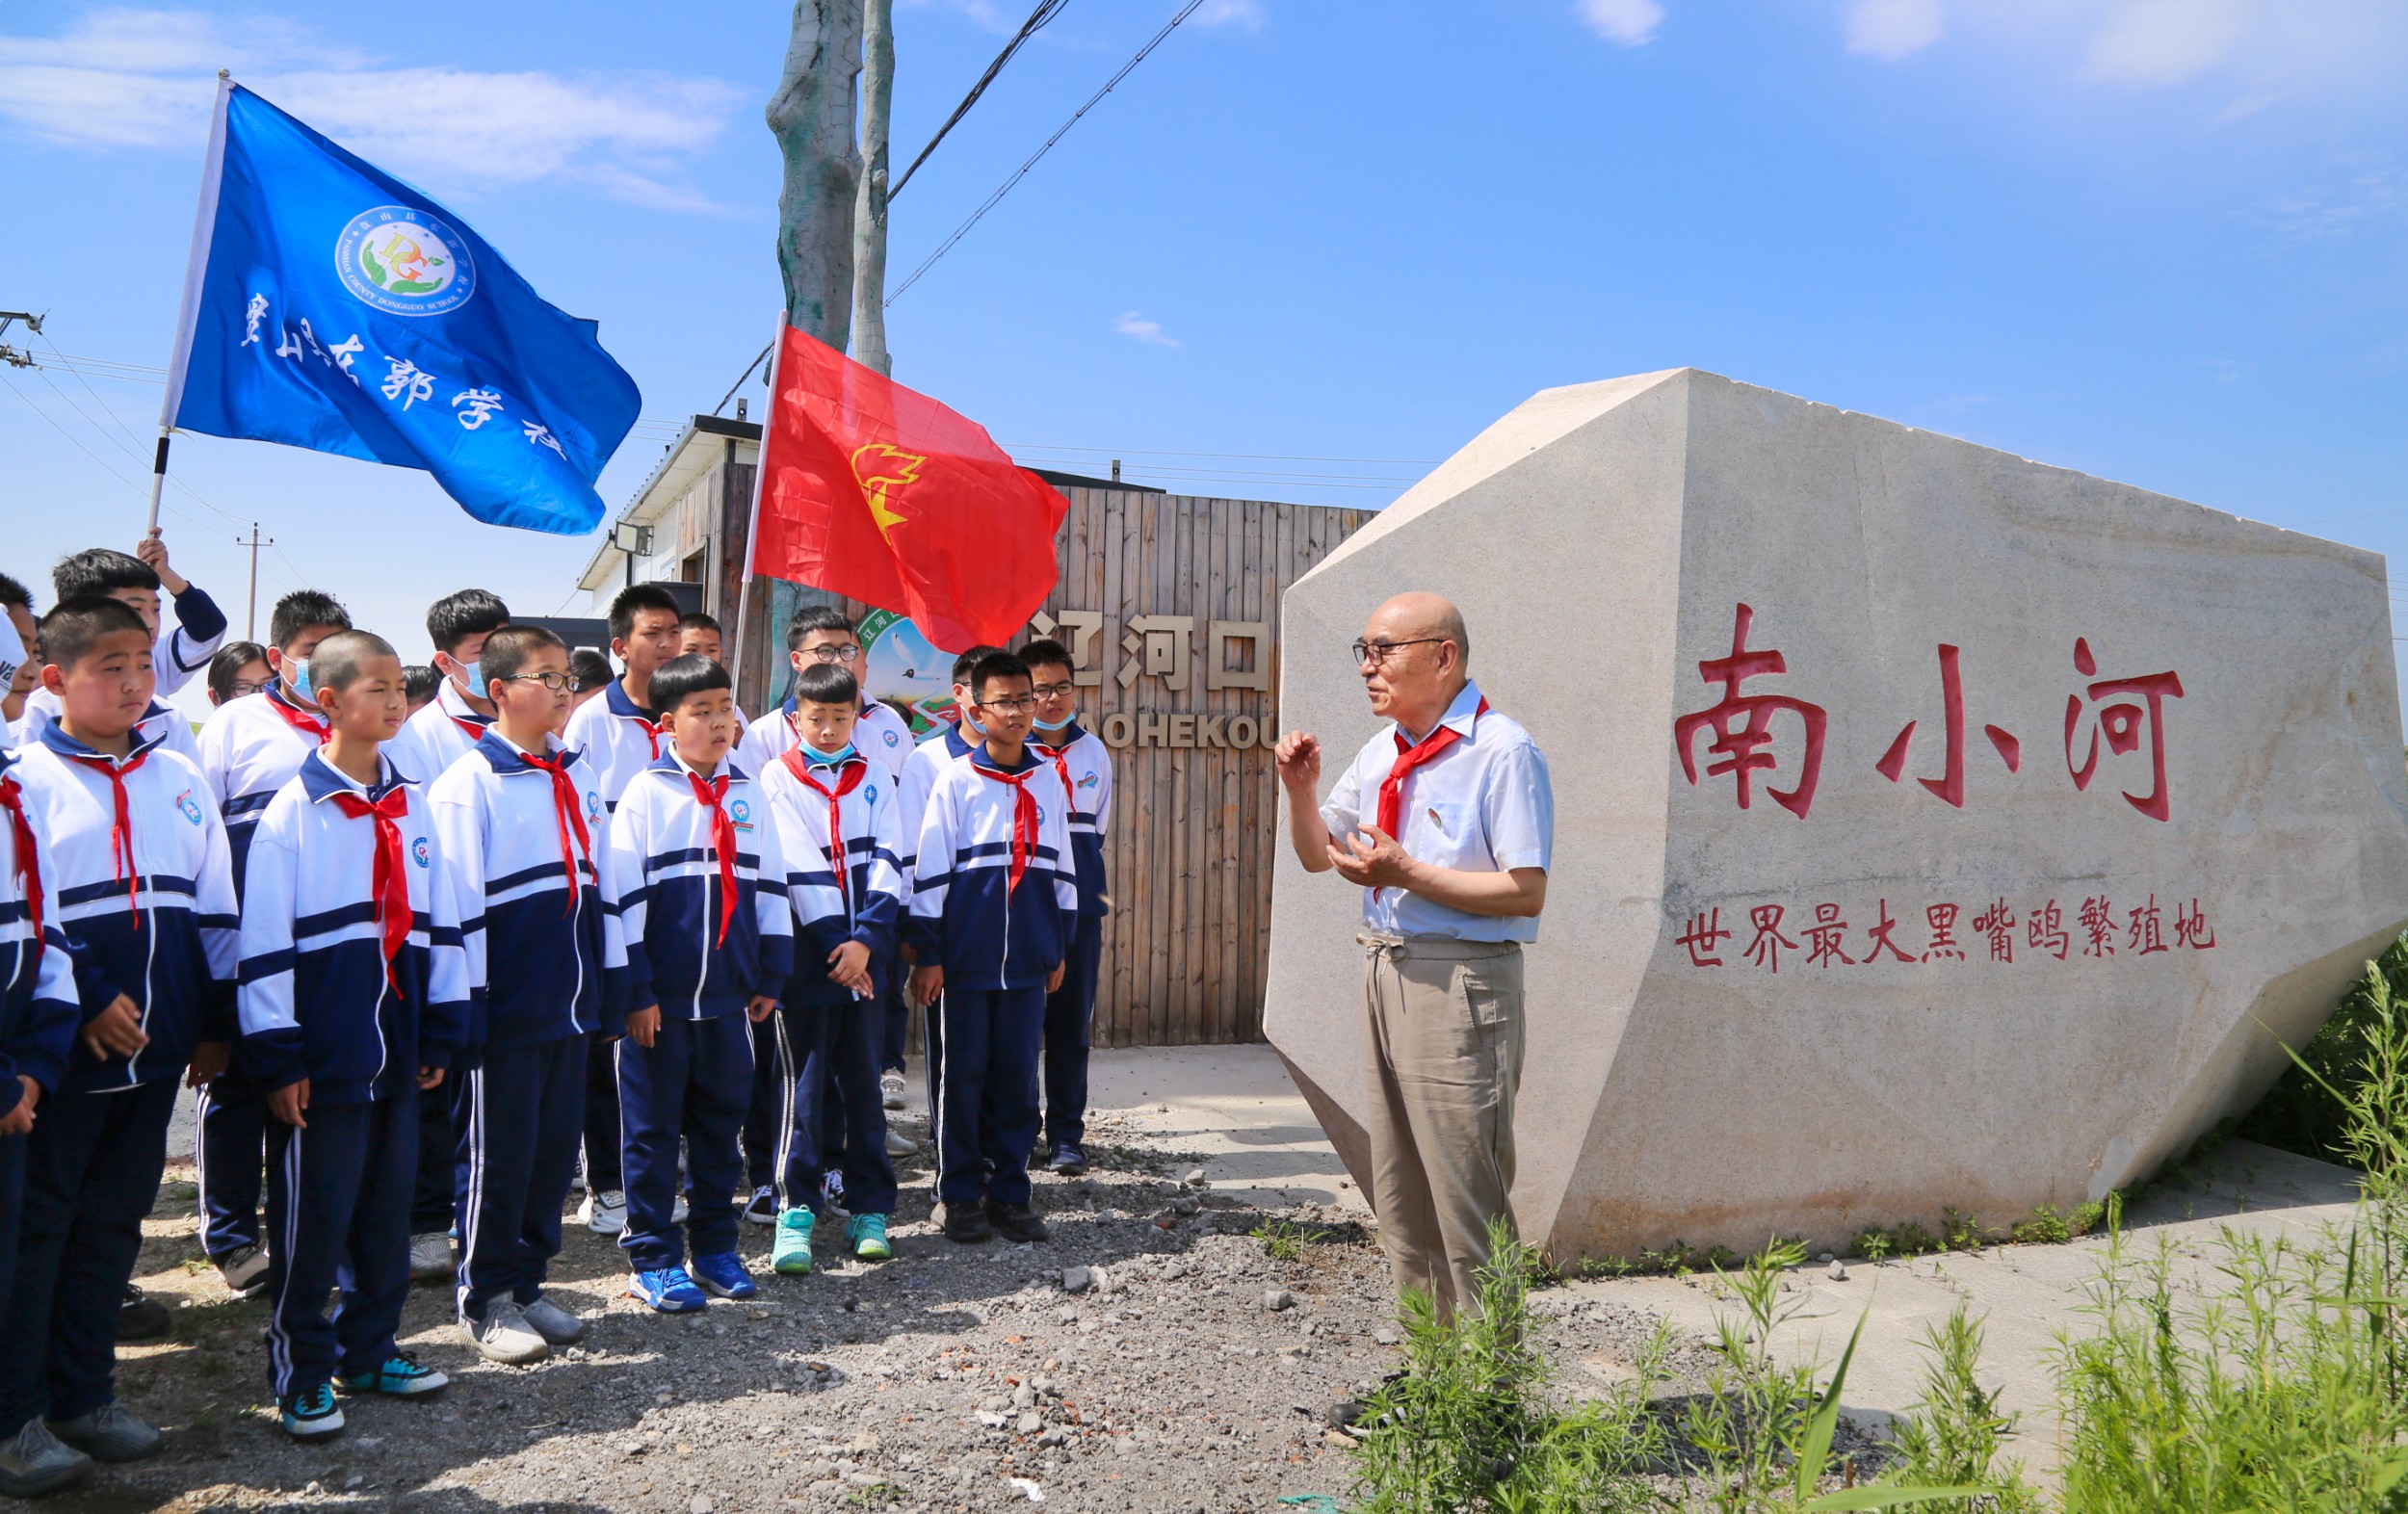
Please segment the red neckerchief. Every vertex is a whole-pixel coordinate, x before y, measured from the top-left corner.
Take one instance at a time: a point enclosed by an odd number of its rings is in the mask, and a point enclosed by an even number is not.
[[[291,727],[308,737],[321,745],[331,739],[330,725],[323,719],[313,717],[277,697],[273,692],[264,696],[267,703]]]
[[[1067,746],[1056,747],[1033,739],[1032,744],[1038,752],[1050,760],[1062,784],[1066,802],[1065,821],[1069,810],[1075,810],[1073,783],[1065,757]]]
[[[797,779],[828,800],[828,845],[826,852],[837,877],[840,896],[846,899],[850,908],[849,876],[849,860],[842,829],[841,798],[855,790],[867,775],[868,763],[856,753],[840,765],[842,775],[832,792],[811,775],[800,745],[785,753],[782,760]]]
[[[487,724],[480,722],[474,719],[454,715],[449,710],[443,710],[445,717],[452,721],[472,744],[481,740],[487,728]]]
[[[43,902],[35,836],[25,814],[19,786],[13,777],[0,777],[0,809],[8,810],[13,834],[15,868],[26,901],[33,941],[33,961],[38,969],[44,949],[43,927]]]
[[[1039,831],[1038,805],[1026,787],[1026,781],[1036,770],[1014,773],[1006,773],[974,761],[971,767],[984,777],[1012,786],[1015,795],[1008,874],[1008,895],[1016,889],[1037,846]]]
[[[412,913],[398,820],[407,815],[408,790],[398,782],[381,799],[372,802],[345,789],[330,796],[340,811],[350,818],[372,818],[375,824],[375,848],[371,888],[376,900],[388,979],[396,998],[404,998],[394,975],[393,961],[411,930]]]
[[[141,768],[149,755],[147,748],[120,766],[104,756],[71,754],[68,759],[102,773],[111,782],[114,811],[110,841],[115,879],[126,883],[129,911],[135,913],[140,927],[139,889],[140,883],[131,826],[128,796],[123,778]]]
[[[1393,733],[1399,754],[1389,773],[1380,786],[1377,804],[1377,827],[1393,839],[1401,837],[1402,786],[1414,770],[1437,757],[1462,735],[1452,727],[1442,724],[1418,743],[1409,744],[1400,726]],[[1484,697],[1479,700],[1474,718],[1488,713],[1489,707]]]
[[[592,849],[576,785],[565,770],[568,752],[551,759],[521,751],[520,756],[531,768],[549,774],[563,868],[569,897],[563,911],[564,916],[573,911],[582,887],[576,865],[580,854],[590,863]]]
[[[724,810],[722,802],[728,784],[727,774],[721,772],[707,780],[687,770],[688,777],[697,802],[708,807],[712,815],[712,839],[722,887],[718,945],[723,945],[726,933],[737,907],[736,839],[733,822]]]

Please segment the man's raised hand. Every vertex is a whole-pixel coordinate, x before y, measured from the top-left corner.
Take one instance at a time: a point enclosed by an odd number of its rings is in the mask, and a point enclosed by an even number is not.
[[[1275,748],[1276,770],[1281,783],[1290,790],[1310,793],[1317,789],[1321,771],[1321,748],[1317,737],[1308,732],[1291,731],[1281,737]]]

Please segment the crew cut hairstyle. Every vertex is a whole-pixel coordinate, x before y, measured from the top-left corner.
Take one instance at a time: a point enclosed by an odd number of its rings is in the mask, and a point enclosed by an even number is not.
[[[1029,664],[1021,657],[1008,651],[992,650],[980,658],[973,668],[968,682],[976,700],[983,704],[987,684],[994,679],[1014,677],[1033,681]]]
[[[352,620],[344,607],[330,595],[315,590],[302,589],[286,594],[275,603],[271,617],[271,645],[280,649],[290,646],[302,633],[313,627],[329,626],[344,630],[352,629]]]
[[[857,640],[858,634],[856,625],[835,606],[827,604],[811,604],[799,608],[789,620],[786,629],[786,642],[790,652],[799,650],[805,638],[813,632],[829,631],[841,632]]]
[[[449,655],[467,638],[482,633],[492,633],[510,622],[509,607],[495,594],[480,588],[466,588],[433,602],[425,619],[430,640],[436,650]]]
[[[103,637],[125,631],[148,634],[140,614],[120,601],[98,594],[86,594],[61,600],[39,623],[44,664],[65,669],[91,653]]]
[[[801,670],[797,682],[798,703],[831,704],[857,708],[859,701],[859,685],[852,672],[838,665],[814,662]]]
[[[258,643],[245,640],[224,643],[212,656],[207,668],[206,679],[209,690],[221,703],[232,697],[232,685],[244,667],[253,662],[265,663],[266,649]]]
[[[95,547],[77,552],[62,559],[51,570],[55,595],[61,602],[79,597],[107,594],[121,589],[160,590],[161,583],[156,573],[138,558],[117,550]]]
[[[955,685],[971,687],[975,692],[974,671],[983,659],[1001,653],[1003,649],[991,645],[980,644],[967,649],[956,657],[952,671],[952,681]]]
[[[649,690],[652,707],[666,715],[676,710],[687,697],[716,690],[732,690],[732,683],[726,670],[722,666],[697,653],[672,659],[654,673]]]
[[[480,664],[487,684],[518,675],[538,650],[547,647],[566,649],[562,638],[540,626],[517,625],[495,631],[485,641]]]
[[[612,601],[608,619],[609,629],[614,640],[622,640],[631,635],[637,613],[645,611],[664,612],[682,618],[682,613],[676,600],[667,589],[652,584],[640,584],[624,588]]]
[[[1067,670],[1076,670],[1069,650],[1060,640],[1041,637],[1027,643],[1018,654],[1022,661],[1032,668],[1042,666],[1059,666]]]
[[[703,613],[682,615],[680,626],[681,631],[689,629],[705,630],[723,635],[723,629],[720,621],[715,617]]]
[[[341,692],[361,677],[366,661],[379,657],[393,657],[398,664],[398,653],[388,641],[371,631],[345,629],[319,641],[309,659],[312,689]]]
[[[5,574],[0,574],[0,607],[22,607],[30,612],[32,608],[32,594],[22,583]]]

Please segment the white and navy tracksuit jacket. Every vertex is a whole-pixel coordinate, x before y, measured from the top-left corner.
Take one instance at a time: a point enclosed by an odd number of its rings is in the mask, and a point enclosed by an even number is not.
[[[928,796],[915,853],[913,891],[904,936],[922,964],[941,964],[947,991],[1041,988],[1056,966],[1064,961],[1077,927],[1079,895],[1069,844],[1067,796],[1049,760],[1033,750],[1024,751],[1016,784],[998,777],[982,745],[941,769]],[[1035,805],[1035,834],[1015,843],[1016,789],[1023,787]],[[1009,880],[1016,847],[1025,872],[1015,888]]]
[[[475,1007],[468,1045],[520,1048],[581,1034],[617,1035],[624,1014],[626,955],[620,931],[616,879],[607,849],[608,816],[593,765],[553,738],[546,757],[561,760],[586,830],[583,839],[556,803],[554,777],[498,732],[488,729],[466,758],[448,767],[428,792],[438,843],[456,891]]]
[[[54,1090],[63,1080],[81,1018],[72,953],[56,918],[56,864],[47,842],[33,823],[33,809],[12,770],[19,759],[13,753],[0,750],[0,1115],[13,1111],[23,1096],[19,1076],[31,1077],[45,1091]],[[16,822],[21,815],[26,822],[22,834]]]
[[[1060,757],[1061,770],[1066,770],[1071,802],[1068,826],[1083,918],[1100,918],[1111,912],[1104,848],[1110,822],[1112,795],[1112,754],[1105,742],[1074,721],[1059,732],[1034,732],[1033,739]]]
[[[60,927],[77,951],[77,984],[86,1019],[107,1008],[120,993],[136,1005],[149,1043],[129,1057],[97,1058],[78,1041],[62,1087],[68,1092],[100,1092],[180,1079],[198,1042],[233,1040],[238,923],[225,829],[214,812],[202,774],[187,758],[142,742],[122,760],[94,752],[53,724],[13,767],[29,820],[50,848],[45,884]]]
[[[794,982],[810,987],[819,1003],[839,1003],[849,996],[824,976],[828,955],[851,940],[869,948],[874,976],[891,955],[903,912],[903,884],[896,851],[897,805],[893,778],[886,767],[856,752],[841,764],[806,763],[808,776],[830,794],[816,792],[798,776],[786,756],[775,761],[757,782],[785,860],[786,887],[797,924]],[[838,842],[830,841],[831,794],[841,832]],[[838,886],[838,845],[842,845],[844,886]],[[850,780],[851,792],[835,793]]]
[[[137,739],[155,743],[162,748],[174,751],[198,764],[200,760],[199,748],[190,722],[182,713],[156,696],[137,725]],[[12,731],[9,745],[22,748],[39,742],[41,730],[56,721],[62,704],[57,694],[39,687],[27,695],[21,716]]]
[[[231,851],[234,881],[238,895],[244,890],[246,855],[253,828],[268,805],[300,770],[303,759],[323,745],[324,718],[317,710],[302,710],[288,698],[280,681],[267,691],[234,699],[219,707],[199,735],[199,768],[207,779],[210,801],[222,817]]]
[[[187,581],[187,588],[171,598],[177,626],[162,634],[153,651],[157,695],[170,696],[205,668],[226,635],[227,617],[207,594]]]
[[[241,928],[240,1057],[247,1077],[267,1091],[308,1079],[312,1108],[416,1096],[419,1066],[447,1066],[463,1040],[468,1014],[468,974],[456,901],[425,796],[385,760],[380,783],[364,789],[313,751],[262,813],[252,838]],[[409,932],[388,963],[380,904],[399,905],[395,898],[380,901],[375,888],[380,827],[373,817],[347,815],[336,800],[343,794],[374,803],[398,791],[407,810],[391,820],[400,840],[399,871],[408,892]]]
[[[440,679],[434,697],[408,718],[402,730],[384,748],[384,754],[407,781],[429,788],[455,763],[464,756],[484,735],[493,718],[474,712],[452,678]]]
[[[975,743],[964,739],[958,724],[946,723],[916,746],[898,778],[899,862],[906,890],[906,912],[908,908],[908,893],[915,878],[918,842],[928,800],[939,774],[952,764],[967,756]]]
[[[698,801],[692,785],[694,774],[669,747],[635,776],[607,825],[612,863],[620,890],[620,916],[629,974],[627,1007],[633,1011],[658,1005],[665,1019],[701,1020],[745,1011],[751,995],[780,995],[793,967],[792,910],[781,883],[788,871],[757,786],[729,761],[719,765],[726,785],[719,805],[729,821],[734,840],[735,906],[721,938],[723,877],[711,810]]]
[[[615,810],[636,776],[669,752],[669,741],[660,733],[656,715],[634,704],[620,680],[613,679],[600,697],[589,700],[572,713],[563,738],[566,745],[581,751],[594,768],[607,809]]]
[[[916,745],[907,723],[889,707],[877,700],[864,700],[852,735],[854,748],[883,767],[889,778],[899,778]],[[800,744],[793,722],[798,701],[790,698],[782,706],[750,722],[734,755],[739,766],[748,772],[765,778],[773,763]]]

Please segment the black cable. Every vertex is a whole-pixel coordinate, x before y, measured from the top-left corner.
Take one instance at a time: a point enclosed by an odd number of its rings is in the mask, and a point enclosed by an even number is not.
[[[889,203],[954,127],[961,120],[1018,50],[1063,8],[1068,0],[1038,0],[1037,5],[1016,34],[1003,48],[949,117],[904,170],[891,182],[887,194]]]

